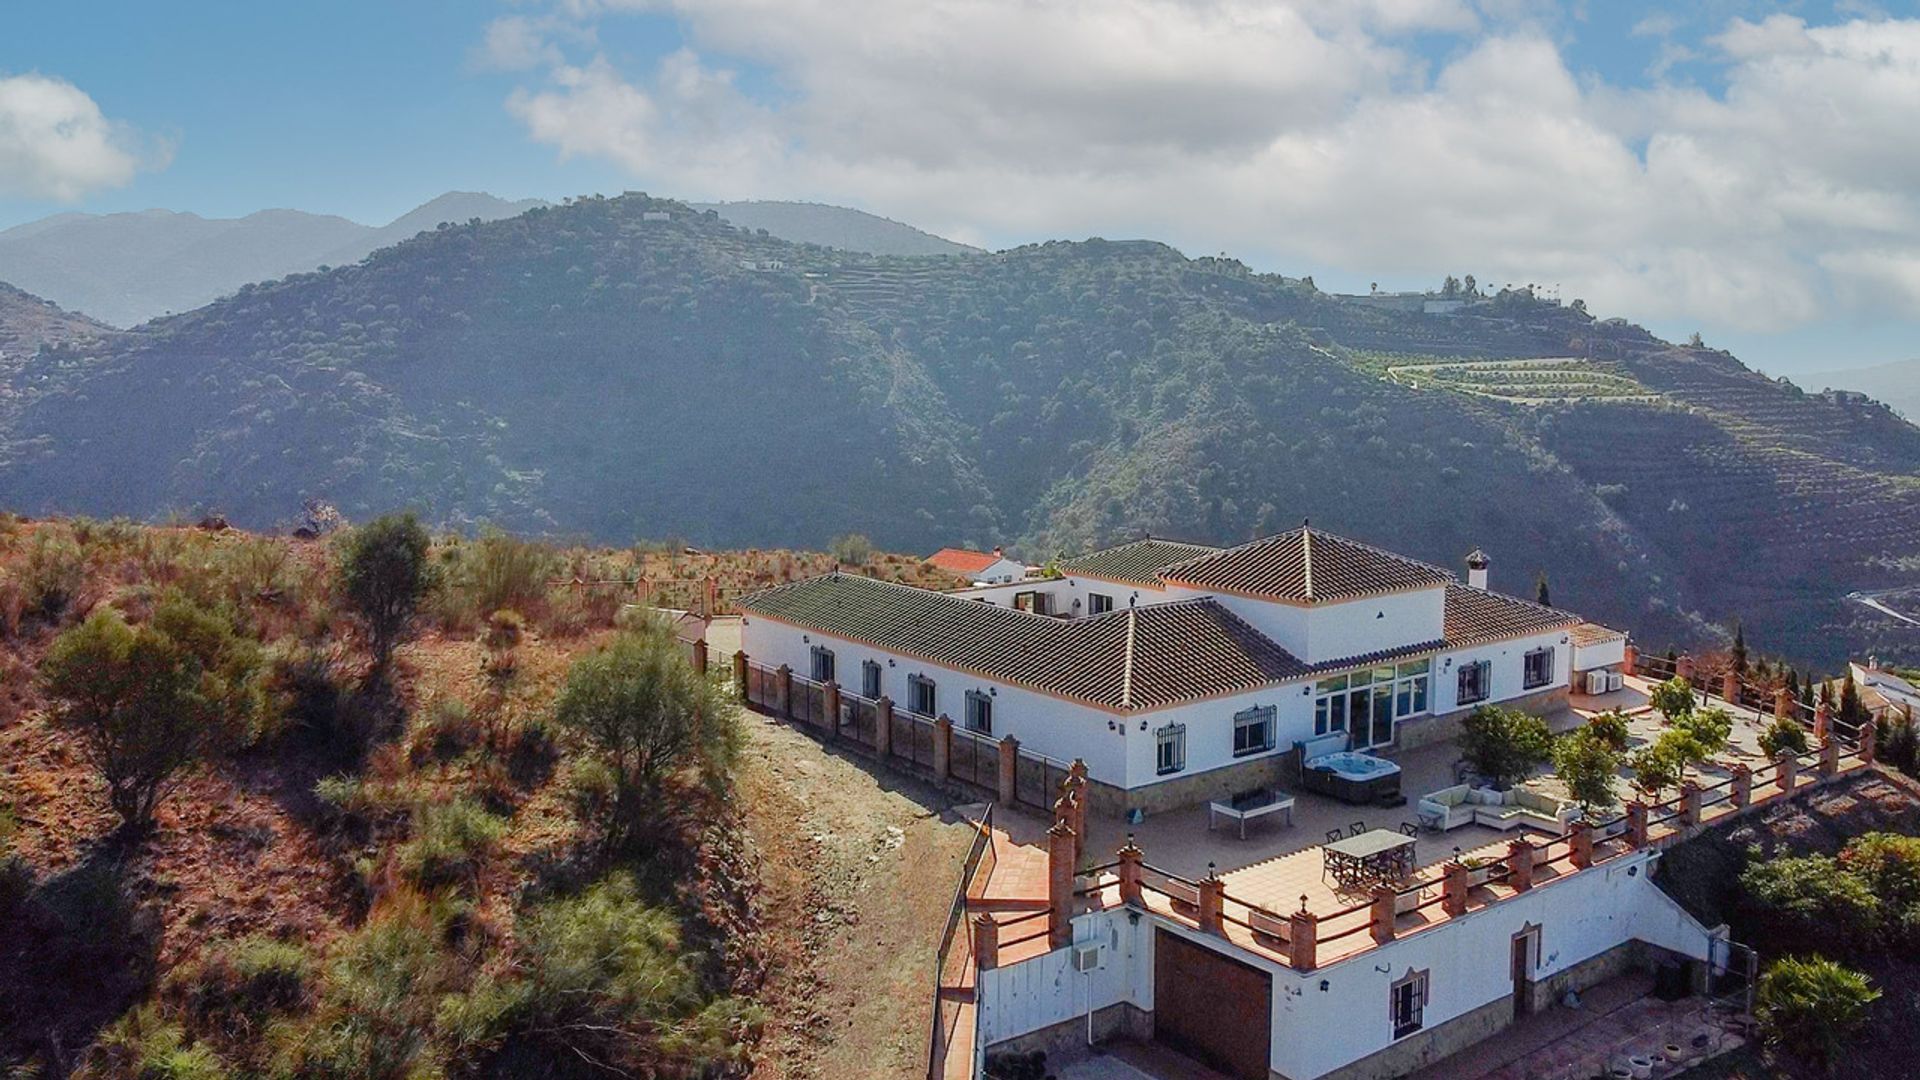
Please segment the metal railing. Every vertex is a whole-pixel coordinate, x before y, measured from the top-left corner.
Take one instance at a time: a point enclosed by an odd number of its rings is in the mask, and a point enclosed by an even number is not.
[[[993,805],[989,803],[980,821],[962,869],[936,951],[933,974],[932,1003],[927,1074],[930,1080],[938,1080],[944,1073],[945,1057],[962,1010],[962,1002],[946,992],[949,987],[959,990],[968,968],[974,963],[971,935],[965,916],[969,898],[976,895],[976,876],[979,891],[983,891],[997,862],[993,837]]]

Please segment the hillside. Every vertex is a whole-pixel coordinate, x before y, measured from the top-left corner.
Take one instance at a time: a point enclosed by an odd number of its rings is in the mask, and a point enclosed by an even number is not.
[[[896,221],[852,209],[816,203],[756,200],[692,205],[695,210],[712,210],[729,223],[746,230],[765,230],[774,237],[796,242],[876,255],[893,256],[977,254],[979,249],[948,240]]]
[[[1805,392],[1755,374],[1724,353],[1671,346],[1626,323],[1508,293],[1444,318],[1334,300],[1305,283],[1145,242],[1059,242],[964,258],[877,257],[792,244],[638,194],[534,210],[510,220],[440,229],[326,274],[295,275],[96,345],[46,351],[12,381],[25,406],[0,434],[0,488],[19,510],[146,515],[216,509],[255,526],[285,521],[308,496],[331,499],[353,519],[412,505],[436,521],[605,538],[680,535],[705,546],[816,545],[847,531],[903,551],[1011,540],[1037,558],[1147,531],[1227,543],[1305,519],[1452,567],[1475,545],[1494,555],[1496,585],[1523,591],[1544,570],[1556,602],[1637,631],[1650,646],[1719,635],[1737,617],[1756,648],[1830,666],[1850,651],[1920,658],[1920,641],[1843,598],[1848,591],[1912,586],[1920,576],[1920,431],[1871,401]],[[1488,359],[1578,358],[1552,367],[1486,368]]]
[[[281,209],[265,210],[236,219],[207,219],[194,214],[159,210],[102,215],[67,213],[0,231],[0,279],[110,325],[128,327],[167,313],[188,311],[251,282],[268,280],[329,265],[350,264],[381,248],[447,221],[491,220],[520,213],[539,201],[506,202],[489,195],[457,192],[445,194],[381,227],[366,226],[341,217]]]
[[[1865,394],[1886,403],[1910,419],[1920,418],[1920,358],[1876,366],[1833,372],[1821,376],[1820,381],[1831,388]]]
[[[438,540],[424,554],[439,571],[387,675],[376,678],[342,581],[345,536],[309,541],[217,530],[0,517],[0,1002],[0,1076],[119,1077],[584,1078],[610,1075],[835,1080],[913,1073],[925,1059],[927,1006],[926,968],[972,834],[944,797],[905,778],[878,776],[786,727],[737,713],[686,668],[682,649],[621,607],[631,588],[573,589],[558,580],[676,581],[696,572],[734,581],[779,581],[832,564],[823,552],[710,553],[545,547],[502,537]],[[111,657],[85,666],[86,704],[60,689],[61,652],[105,620],[203,677],[194,728],[222,732],[179,765],[146,827],[125,827],[112,807],[86,705],[110,697],[122,671]],[[564,688],[616,642],[645,649],[647,678],[667,680],[725,731],[637,801],[618,794],[626,779],[591,736],[559,715]],[[876,555],[869,572],[911,579],[934,572],[918,559]],[[485,616],[503,604],[523,618]]]

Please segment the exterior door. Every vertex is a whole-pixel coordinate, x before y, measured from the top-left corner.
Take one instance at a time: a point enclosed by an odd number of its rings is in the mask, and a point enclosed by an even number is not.
[[[1514,1015],[1516,1019],[1527,1015],[1531,1010],[1533,975],[1538,963],[1540,939],[1540,927],[1531,926],[1514,935],[1512,942],[1512,962],[1513,1002]]]
[[[1155,936],[1154,1015],[1155,1038],[1169,1047],[1236,1080],[1267,1080],[1270,1074],[1270,1047],[1272,1019],[1270,974],[1193,943],[1162,928]]]

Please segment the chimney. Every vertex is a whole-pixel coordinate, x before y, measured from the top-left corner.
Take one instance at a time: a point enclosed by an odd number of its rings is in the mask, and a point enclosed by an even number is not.
[[[1467,582],[1470,587],[1483,590],[1489,587],[1490,558],[1481,550],[1477,548],[1467,556],[1468,577]]]
[[[997,558],[1004,558],[1004,550],[1002,546],[996,546],[991,553]]]

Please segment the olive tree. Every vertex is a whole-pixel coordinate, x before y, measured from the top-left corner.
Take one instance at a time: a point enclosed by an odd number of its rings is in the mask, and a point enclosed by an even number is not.
[[[613,776],[614,802],[609,838],[616,842],[631,833],[663,787],[673,776],[691,772],[716,789],[724,784],[741,742],[735,707],[715,682],[692,669],[669,628],[653,620],[624,631],[605,647],[576,661],[555,704],[557,723],[581,737]]]
[[[110,804],[128,826],[139,830],[151,824],[156,805],[185,767],[226,744],[244,718],[223,707],[232,703],[223,681],[203,663],[192,646],[153,626],[131,627],[114,609],[103,608],[56,639],[40,669],[59,719],[80,732],[90,761],[107,784]]]
[[[1553,748],[1553,762],[1555,771],[1570,793],[1588,813],[1613,808],[1618,802],[1614,783],[1625,756],[1611,744],[1603,732],[1588,725],[1556,741]]]
[[[432,568],[427,560],[431,538],[412,513],[383,516],[353,531],[344,544],[339,571],[342,589],[348,604],[366,631],[376,675],[384,673],[394,649],[410,630],[420,603],[433,584]]]
[[[1473,770],[1495,787],[1503,790],[1526,778],[1551,756],[1551,732],[1544,720],[1521,711],[1487,704],[1478,708],[1463,721],[1461,744],[1462,751]]]

